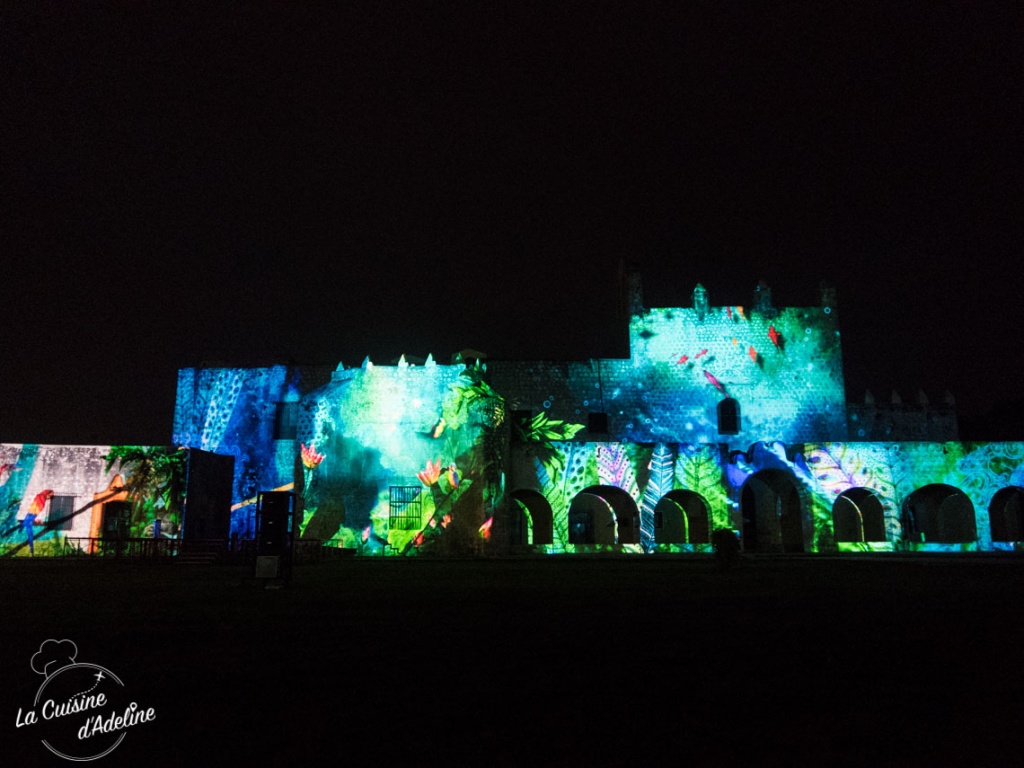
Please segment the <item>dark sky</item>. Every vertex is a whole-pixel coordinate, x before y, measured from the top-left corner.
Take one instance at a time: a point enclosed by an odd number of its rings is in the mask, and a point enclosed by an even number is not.
[[[770,283],[777,305],[814,305],[823,278],[838,286],[848,394],[914,397],[921,387],[934,402],[949,388],[967,415],[1020,396],[1022,257],[1021,117],[1024,14],[1021,4],[765,3],[743,9],[674,0],[665,4],[375,3],[341,13],[222,3],[206,10],[133,3],[1,9],[0,212],[0,441],[165,443],[170,437],[176,369],[205,361],[337,363],[432,352],[440,360],[467,346],[501,357],[582,358],[625,354],[615,309],[617,263],[627,257],[643,272],[647,306],[685,306],[696,281],[707,286],[712,304],[748,304],[758,279]]]

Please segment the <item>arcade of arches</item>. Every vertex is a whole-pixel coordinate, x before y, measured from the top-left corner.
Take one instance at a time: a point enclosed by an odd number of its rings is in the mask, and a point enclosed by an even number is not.
[[[756,472],[745,481],[739,492],[744,548],[750,551],[805,552],[804,507],[796,478],[784,470],[768,469]],[[963,490],[944,484],[928,484],[908,495],[899,512],[904,538],[910,542],[959,544],[975,542],[978,537],[974,506]],[[568,511],[568,543],[609,545],[640,543],[640,511],[632,496],[615,486],[594,485],[584,489],[573,498]],[[897,515],[888,501],[869,488],[855,487],[838,494],[832,508],[834,538],[837,543],[884,542],[890,540],[886,520]],[[677,489],[666,493],[654,507],[654,544],[708,544],[711,540],[711,514],[706,498],[691,490]],[[519,545],[549,545],[554,543],[553,514],[549,501],[537,490],[520,489],[512,493],[512,542]],[[1024,541],[1024,487],[1008,486],[995,493],[989,506],[992,540],[1000,542]]]

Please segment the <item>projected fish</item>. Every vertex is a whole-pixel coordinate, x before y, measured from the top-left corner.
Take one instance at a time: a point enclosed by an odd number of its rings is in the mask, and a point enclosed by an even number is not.
[[[435,439],[441,436],[446,426],[446,422],[443,416],[442,416],[437,423],[434,428],[432,432],[432,437]]]
[[[753,346],[750,346],[748,352],[749,355],[753,362],[757,363],[758,359],[758,354]]]
[[[677,364],[682,365],[680,364],[685,364],[689,359],[688,355],[684,354],[677,360]]]
[[[768,335],[772,343],[776,348],[780,348],[780,342],[781,336],[774,327],[772,324],[769,328]]]
[[[726,391],[724,387],[721,383],[716,377],[706,370],[703,371],[703,372],[708,381],[719,391],[725,395]]]
[[[703,349],[695,355],[693,359],[696,360],[700,358],[708,353],[708,349]]]

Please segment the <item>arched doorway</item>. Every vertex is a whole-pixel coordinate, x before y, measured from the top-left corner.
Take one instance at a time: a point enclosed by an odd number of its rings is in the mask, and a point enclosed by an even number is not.
[[[740,431],[740,412],[739,403],[734,398],[728,397],[719,402],[717,406],[717,413],[718,433],[721,435],[737,435]]]
[[[839,542],[886,542],[885,513],[881,498],[871,489],[856,487],[845,491],[836,498],[832,509],[835,540]]]
[[[681,489],[670,491],[660,499],[654,509],[655,544],[684,543],[696,544],[710,543],[710,513],[706,500],[696,492]]]
[[[90,555],[94,553],[99,539],[118,539],[126,536],[130,521],[131,511],[124,479],[121,475],[114,475],[107,490],[94,494],[91,515],[88,551]]]
[[[975,517],[973,505],[964,492],[952,486],[943,484],[931,484],[922,487],[909,495],[903,505],[902,514],[905,540],[913,542],[940,543],[973,543],[977,538]]]
[[[628,493],[618,487],[598,485],[583,489],[573,500],[569,509],[569,544],[631,544],[639,542],[640,515],[636,503]]]
[[[993,497],[989,507],[989,511],[992,540],[1001,542],[1024,541],[1024,488],[1017,486],[1009,486],[998,491]]]
[[[740,506],[743,523],[743,547],[750,551],[775,552],[804,552],[804,544],[802,512],[799,492],[795,480],[789,472],[777,469],[765,469],[752,474],[744,483],[740,492]]]
[[[553,543],[553,513],[549,502],[540,492],[528,489],[515,490],[511,495],[512,502],[511,507],[510,536],[512,545],[547,545]]]

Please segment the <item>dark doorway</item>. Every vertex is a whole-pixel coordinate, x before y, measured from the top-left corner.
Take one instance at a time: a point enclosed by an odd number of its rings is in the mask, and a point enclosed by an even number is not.
[[[976,524],[973,505],[964,492],[946,484],[930,484],[910,493],[903,505],[902,515],[905,539],[912,542],[941,543],[970,543],[976,540]]]
[[[803,517],[799,493],[794,478],[786,471],[775,469],[766,469],[751,475],[744,483],[740,495],[744,548],[750,551],[775,552],[804,552]]]
[[[583,489],[573,500],[570,506],[570,543],[578,543],[572,541],[573,513],[590,512],[593,535],[593,541],[580,543],[610,544],[634,544],[639,542],[640,517],[638,508],[634,499],[622,489],[612,486],[597,485]]]
[[[655,544],[680,543],[701,544],[710,542],[710,512],[706,501],[699,493],[681,489],[671,491],[663,496],[654,509],[655,525]]]
[[[512,545],[548,545],[553,543],[553,513],[549,502],[539,491],[522,489],[511,493],[512,502],[511,541]]]
[[[990,523],[992,536],[992,540],[1001,542],[1024,541],[1024,488],[1017,486],[1011,486],[1002,489],[995,494],[989,506]]]
[[[866,488],[851,488],[839,495],[833,505],[833,518],[835,541],[840,542],[882,542],[886,541],[884,508],[880,498],[874,491]]]

